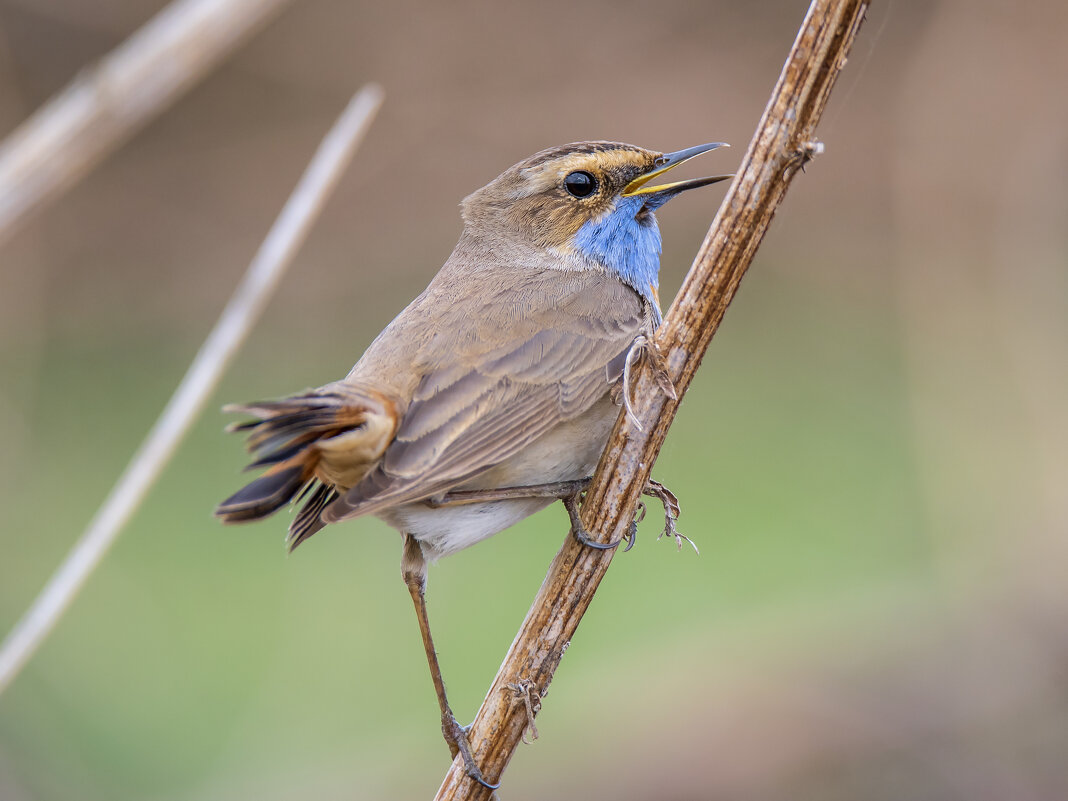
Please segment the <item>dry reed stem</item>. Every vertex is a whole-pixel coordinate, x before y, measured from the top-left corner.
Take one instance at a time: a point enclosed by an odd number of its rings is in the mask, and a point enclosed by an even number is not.
[[[595,539],[604,542],[617,540],[627,532],[642,491],[681,400],[789,184],[807,160],[820,151],[813,133],[869,5],[863,0],[813,0],[746,155],[680,291],[656,336],[679,400],[670,400],[660,388],[646,363],[638,373],[634,395],[640,432],[621,413],[582,507],[582,520]],[[513,687],[524,686],[544,697],[558,664],[615,553],[582,547],[569,535],[554,561],[468,733],[473,754],[487,780],[497,783],[531,722],[526,705],[514,703]],[[462,760],[454,760],[437,794],[438,801],[489,798],[490,791],[466,777]]]

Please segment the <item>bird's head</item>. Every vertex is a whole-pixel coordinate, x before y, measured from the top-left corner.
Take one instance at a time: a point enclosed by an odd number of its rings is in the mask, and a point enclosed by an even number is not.
[[[471,232],[513,239],[518,237],[538,248],[584,260],[615,273],[642,295],[656,302],[661,242],[654,211],[673,197],[686,190],[712,184],[732,176],[723,175],[658,184],[653,180],[697,155],[721,147],[725,143],[710,143],[667,154],[616,142],[581,142],[544,150],[519,163],[465,199],[462,205],[463,218]]]

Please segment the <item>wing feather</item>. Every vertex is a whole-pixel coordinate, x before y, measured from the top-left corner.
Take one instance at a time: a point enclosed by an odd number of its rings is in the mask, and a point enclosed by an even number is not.
[[[616,279],[603,274],[554,271],[549,275],[523,276],[518,286],[497,286],[495,301],[468,305],[480,313],[458,316],[420,340],[426,345],[415,357],[428,365],[417,380],[395,436],[378,467],[323,512],[323,520],[331,522],[430,497],[504,461],[560,423],[579,416],[607,392],[618,371],[612,368],[646,323],[645,309],[639,295]]]

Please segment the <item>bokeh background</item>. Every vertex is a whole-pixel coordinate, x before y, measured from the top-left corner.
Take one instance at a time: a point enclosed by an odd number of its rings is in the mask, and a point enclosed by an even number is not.
[[[654,473],[683,498],[682,530],[700,544],[701,556],[657,541],[653,514],[635,550],[616,560],[546,697],[536,744],[519,749],[502,798],[821,799],[1062,799],[1068,796],[1068,103],[1068,7],[1061,2],[876,2],[818,133],[828,149],[793,186],[692,387]],[[373,78],[389,92],[381,115],[258,328],[188,442],[58,630],[0,702],[0,799],[62,799],[429,798],[448,764],[410,601],[398,575],[399,537],[374,519],[332,527],[287,559],[282,547],[285,519],[225,530],[211,516],[213,505],[239,485],[243,446],[221,432],[223,402],[275,396],[341,376],[379,329],[431,278],[459,235],[458,200],[509,165],[546,145],[608,137],[666,151],[721,138],[736,147],[707,156],[689,174],[730,170],[740,159],[808,3],[803,0],[744,2],[363,2],[303,0],[290,6],[198,86],[3,246],[0,270],[0,629],[7,631],[69,549],[169,395],[329,124],[358,85]],[[431,569],[429,607],[454,707],[462,720],[473,716],[567,528],[556,508]],[[161,0],[0,0],[0,130],[5,133],[164,6]],[[662,297],[672,298],[723,193],[718,188],[684,196],[663,210]]]

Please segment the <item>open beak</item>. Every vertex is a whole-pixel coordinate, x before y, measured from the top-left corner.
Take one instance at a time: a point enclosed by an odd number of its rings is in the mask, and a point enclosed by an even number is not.
[[[701,145],[662,155],[655,160],[652,170],[632,180],[621,193],[622,197],[659,194],[657,206],[679,192],[708,185],[731,178],[734,175],[722,175],[686,180],[651,186],[647,184],[654,179],[697,156],[706,152],[723,147],[729,147],[728,143],[716,142]]]

